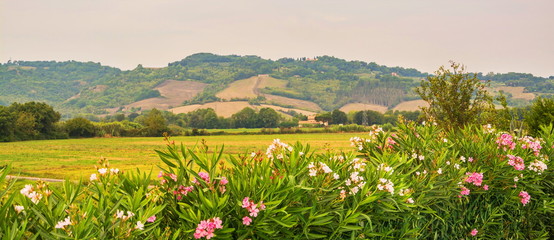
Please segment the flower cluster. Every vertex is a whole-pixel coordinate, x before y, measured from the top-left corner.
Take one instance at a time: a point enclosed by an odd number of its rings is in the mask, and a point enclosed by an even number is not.
[[[458,197],[462,197],[461,195],[468,195],[470,194],[470,190],[467,188],[463,186],[461,186],[461,189],[460,194],[462,194],[458,196]]]
[[[199,172],[198,174],[200,178],[208,184],[210,183],[210,177],[208,173],[206,172]],[[191,181],[196,184],[199,185],[200,183],[195,179],[197,178],[193,178]]]
[[[24,206],[19,205],[15,205],[14,208],[14,209],[17,213],[21,213],[24,209]]]
[[[316,177],[318,172],[328,173],[332,173],[333,172],[326,164],[322,162],[317,162],[319,163],[315,164],[313,162],[309,162],[311,163],[308,165],[309,172],[309,176]]]
[[[193,191],[194,190],[194,186],[190,186],[186,187],[182,185],[177,188],[177,189],[173,191],[173,194],[176,196],[177,200],[180,200],[189,193]]]
[[[542,172],[548,168],[546,164],[543,162],[539,160],[534,160],[533,162],[528,165],[528,169],[536,172],[540,175]]]
[[[540,149],[542,149],[541,143],[540,139],[533,139],[535,138],[528,136],[524,136],[526,137],[521,138],[522,143],[523,142],[521,146],[522,149],[531,149],[534,153],[535,156],[539,156],[540,152]]]
[[[357,193],[366,183],[364,177],[359,175],[359,172],[356,171],[351,173],[349,178],[345,180],[345,185],[349,187],[350,187],[350,194],[353,195]]]
[[[25,187],[24,188],[20,190],[20,193],[29,198],[34,204],[38,204],[43,197],[43,193],[47,196],[48,196],[53,192],[47,189],[43,190],[42,189],[46,186],[43,184],[38,184],[36,189],[32,186],[34,185],[28,184],[30,185],[25,185]],[[42,193],[40,193],[36,190],[42,190]]]
[[[507,156],[509,159],[508,164],[514,167],[514,169],[519,170],[524,170],[525,168],[524,161],[521,157],[508,154]]]
[[[389,180],[384,178],[380,178],[379,181],[379,185],[378,183],[377,187],[379,190],[383,190],[388,192],[392,194],[394,194],[394,183],[391,183],[393,182]]]
[[[157,177],[159,178],[163,178],[160,180],[160,184],[162,185],[166,183],[167,183],[167,179],[163,177],[167,176],[175,182],[177,182],[177,175],[173,173],[165,173],[162,171],[160,171]]]
[[[117,219],[122,219],[124,221],[131,218],[132,217],[136,215],[133,212],[129,211],[127,211],[127,215],[125,215],[125,212],[120,210],[117,210],[115,215],[113,216]]]
[[[521,203],[525,206],[528,202],[529,203],[531,196],[525,191],[521,191],[519,194],[520,199]]]
[[[63,220],[58,222],[55,226],[55,228],[60,229],[65,229],[65,226],[71,225],[72,223],[69,216]]]
[[[508,149],[512,150],[515,149],[516,145],[515,141],[514,143],[514,137],[509,134],[504,133],[499,137],[497,138],[496,142],[498,146],[498,148],[503,148],[504,151],[507,151]]]
[[[363,151],[363,143],[366,142],[370,142],[370,140],[358,137],[352,137],[351,139],[350,137],[351,146],[356,148],[361,151],[362,149]]]
[[[379,134],[383,132],[383,129],[377,125],[372,125],[371,128],[370,132],[369,130],[369,135],[371,139],[376,139]]]
[[[390,174],[391,174],[395,171],[394,170],[393,168],[389,166],[384,163],[383,163],[379,165],[378,168],[378,169],[382,171],[387,172]]]
[[[98,175],[99,173],[100,177],[105,176],[109,174],[111,174],[116,175],[120,173],[120,170],[116,168],[112,168],[108,170],[108,168],[101,168],[99,169],[98,170]],[[89,179],[92,183],[92,181],[96,181],[99,179],[97,174],[93,173],[95,174],[91,174],[90,178]]]
[[[467,172],[466,174],[467,178],[466,176],[465,182],[472,183],[476,186],[481,186],[482,184],[483,179],[483,175],[482,173],[472,172],[474,173]]]
[[[491,124],[486,124],[488,125],[483,125],[482,128],[484,133],[494,133],[495,131],[495,130],[492,126]]]
[[[276,156],[274,156],[274,153],[278,152],[279,150],[292,152],[293,148],[287,144],[280,141],[280,139],[274,139],[273,143],[268,147],[266,151],[266,155],[269,159],[273,159],[275,157],[278,159],[283,159],[283,154],[281,153]]]
[[[361,171],[365,171],[366,164],[366,160],[364,159],[358,158],[354,158],[351,162],[351,166],[350,168],[354,170]]]
[[[197,226],[196,230],[194,234],[194,238],[198,239],[204,237],[206,237],[206,239],[210,239],[215,236],[214,231],[217,229],[223,229],[222,222],[219,217],[215,217],[207,220],[202,220]]]
[[[257,217],[260,210],[265,210],[266,206],[263,203],[263,201],[257,204],[250,200],[249,197],[245,197],[242,202],[242,208],[246,209],[249,211],[249,215],[252,217]]]

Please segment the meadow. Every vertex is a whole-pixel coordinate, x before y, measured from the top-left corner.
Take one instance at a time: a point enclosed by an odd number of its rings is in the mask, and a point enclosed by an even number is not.
[[[74,180],[82,178],[86,179],[91,173],[95,172],[94,165],[102,158],[106,158],[113,166],[125,171],[136,169],[158,172],[158,166],[161,162],[155,150],[165,149],[166,144],[163,137],[133,137],[131,138],[97,138],[29,141],[0,143],[0,165],[12,164],[12,175],[62,179],[67,178]],[[298,141],[311,146],[313,150],[321,152],[333,145],[332,151],[351,150],[349,139],[354,136],[364,136],[368,133],[319,133],[315,134],[284,134],[262,135],[230,135],[208,136],[182,136],[170,138],[177,144],[181,143],[188,147],[192,147],[200,143],[204,140],[211,150],[224,146],[225,150],[224,159],[230,154],[235,155],[261,151],[264,152],[273,139],[280,139],[284,142],[292,144]]]

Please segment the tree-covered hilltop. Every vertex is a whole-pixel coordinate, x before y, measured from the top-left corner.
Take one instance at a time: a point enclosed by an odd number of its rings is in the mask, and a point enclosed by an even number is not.
[[[282,87],[269,86],[260,88],[258,94],[267,94],[314,102],[324,110],[330,111],[352,102],[375,104],[391,107],[403,101],[419,98],[412,90],[429,74],[410,68],[381,66],[373,62],[349,61],[329,56],[296,59],[286,58],[275,60],[264,59],[257,56],[244,56],[232,55],[224,56],[207,53],[197,53],[162,68],[148,68],[138,65],[135,69],[126,71],[92,62],[18,61],[0,64],[0,105],[8,105],[13,102],[43,101],[53,106],[64,114],[89,113],[98,114],[107,113],[105,109],[116,109],[140,100],[162,96],[155,87],[167,80],[192,81],[209,84],[198,94],[185,104],[214,102],[221,100],[215,95],[234,81],[260,75],[266,75],[286,81],[286,86]],[[524,86],[528,91],[548,93],[554,91],[554,78],[547,79],[527,74],[513,73],[480,75],[480,79],[490,80],[512,86]],[[272,103],[261,98],[253,99],[259,103]]]

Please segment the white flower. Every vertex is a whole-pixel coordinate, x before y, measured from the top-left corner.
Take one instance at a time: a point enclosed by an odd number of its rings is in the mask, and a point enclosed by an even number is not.
[[[516,176],[515,178],[514,176],[514,182],[518,182],[519,180],[520,179]]]
[[[60,221],[56,224],[55,228],[59,228],[62,229],[66,227],[64,226],[71,225],[71,221],[69,215],[67,218],[62,221]]]
[[[90,179],[90,181],[94,181],[98,180],[98,178],[96,174],[91,174]]]
[[[98,171],[100,174],[101,175],[105,175],[107,172],[107,168],[100,168],[102,169],[98,169]]]
[[[255,157],[257,155],[256,152],[252,152],[250,155],[251,157]]]
[[[424,160],[425,158],[425,156],[421,155],[419,155],[418,158],[420,160]]]
[[[23,211],[24,209],[24,207],[20,205],[15,205],[14,208],[17,213],[19,213]]]
[[[313,168],[311,169],[309,169],[309,176],[314,177],[317,175],[317,169]]]
[[[26,196],[28,196],[32,191],[33,193],[33,186],[31,185],[25,185],[25,187],[24,188],[20,190],[20,193]]]
[[[144,230],[144,225],[141,221],[137,221],[135,229],[142,230]]]
[[[130,218],[134,216],[135,214],[133,212],[129,211],[127,211],[127,218]]]
[[[116,213],[115,217],[119,219],[123,218],[124,216],[124,212],[120,210],[117,210]]]
[[[437,171],[437,172],[439,175],[442,174],[442,168],[439,168]]]
[[[443,142],[447,143],[448,141],[449,140],[445,138],[444,137]]]
[[[320,165],[322,169],[324,172],[325,173],[329,173],[334,172],[324,163],[320,162]]]
[[[337,173],[334,173],[333,175],[334,179],[338,180],[340,177]]]
[[[36,192],[32,192],[26,197],[29,197],[34,204],[38,204],[38,203],[41,199],[42,198],[42,194]]]
[[[359,190],[359,188],[357,187],[355,187],[351,189],[351,193],[352,195],[356,194]]]
[[[405,201],[408,203],[413,204],[414,202],[415,201],[411,198],[409,198]]]
[[[117,168],[113,169],[115,168],[111,168],[110,171],[112,174],[118,174],[119,173],[119,169]]]
[[[460,169],[460,165],[459,164],[455,164],[454,167],[454,168],[459,169]]]

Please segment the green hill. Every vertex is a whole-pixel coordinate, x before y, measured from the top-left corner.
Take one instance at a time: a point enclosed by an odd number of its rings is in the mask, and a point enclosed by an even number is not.
[[[43,101],[53,106],[67,116],[82,113],[105,114],[110,109],[133,111],[138,109],[127,109],[123,107],[138,101],[151,98],[164,98],[156,88],[167,80],[190,81],[206,84],[203,90],[183,104],[194,104],[221,101],[216,95],[229,86],[232,82],[260,75],[268,75],[273,78],[285,81],[286,85],[270,85],[259,88],[257,95],[285,97],[291,99],[310,101],[327,111],[342,107],[348,103],[376,104],[391,108],[401,102],[418,98],[412,90],[427,74],[414,69],[382,66],[372,62],[348,61],[328,56],[323,56],[312,59],[303,58],[299,59],[285,58],[274,61],[254,56],[239,56],[235,55],[223,56],[207,53],[198,53],[172,63],[163,68],[145,68],[140,65],[131,71],[126,71],[92,62],[17,61],[0,64],[0,105],[7,105],[12,102]],[[536,77],[530,74],[515,73],[483,75],[479,73],[481,79],[493,81],[499,85],[525,87],[525,91],[554,93],[554,77],[546,78]],[[245,95],[242,100],[249,100],[258,104],[269,103],[267,99],[258,97],[254,99]]]

